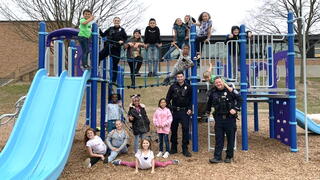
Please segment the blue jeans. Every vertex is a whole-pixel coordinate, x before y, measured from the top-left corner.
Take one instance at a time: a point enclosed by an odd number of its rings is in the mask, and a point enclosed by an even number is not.
[[[158,136],[159,134],[159,151],[163,152],[163,138],[165,143],[166,148],[166,152],[169,152],[170,150],[169,141],[168,134],[159,133]]]
[[[115,124],[116,120],[108,120],[107,123],[107,128],[108,132],[110,132],[114,129],[116,129],[116,128]]]
[[[79,36],[79,41],[82,51],[82,66],[87,65],[88,65],[88,61],[89,47],[89,38],[87,38]]]
[[[134,135],[134,149],[135,153],[138,151],[139,147],[139,138],[141,140],[145,138],[146,134],[147,133],[141,133],[143,134]]]
[[[110,155],[108,157],[108,163],[109,163],[115,159],[119,153],[123,154],[128,152],[128,150],[126,146],[121,150],[119,151],[111,151]]]
[[[148,65],[149,73],[152,72],[156,74],[157,74],[159,61],[159,51],[158,47],[154,44],[150,44],[147,49],[148,61]]]
[[[168,51],[167,51],[163,57],[163,59],[169,60],[173,58],[171,56],[172,52],[177,48],[175,46],[171,46]],[[184,44],[188,44],[188,41],[184,40],[185,41],[177,41],[177,45],[181,50],[182,48],[184,45]]]

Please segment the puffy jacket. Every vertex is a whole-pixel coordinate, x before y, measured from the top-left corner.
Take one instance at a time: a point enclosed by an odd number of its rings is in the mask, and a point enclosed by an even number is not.
[[[130,104],[128,114],[129,116],[133,116],[134,119],[129,121],[132,123],[133,134],[136,135],[146,133],[150,131],[150,121],[148,117],[146,112],[145,107],[143,104],[140,104],[140,112],[136,110],[136,108]]]
[[[153,121],[155,126],[157,130],[157,133],[160,133],[169,134],[172,121],[172,115],[169,109],[167,108],[161,109],[163,108],[157,108],[153,116]]]

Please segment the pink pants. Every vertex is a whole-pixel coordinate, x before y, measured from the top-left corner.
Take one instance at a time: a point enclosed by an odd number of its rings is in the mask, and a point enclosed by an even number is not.
[[[162,162],[160,161],[155,161],[155,167],[165,167],[169,165],[172,165],[173,163],[173,161],[171,160],[169,161]],[[119,164],[130,167],[135,168],[136,163],[134,162],[121,161],[121,163]]]

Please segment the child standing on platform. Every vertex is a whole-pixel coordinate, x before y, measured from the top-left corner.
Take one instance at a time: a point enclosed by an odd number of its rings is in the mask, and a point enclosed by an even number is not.
[[[204,42],[209,42],[210,40],[212,27],[212,23],[210,14],[207,12],[202,12],[199,17],[198,19],[199,23],[196,24],[199,26],[200,26],[199,34],[197,35],[195,45],[196,47],[197,57],[199,60],[199,55],[201,54],[200,49],[201,48],[202,48]]]
[[[132,37],[126,42],[125,47],[126,49],[127,47],[127,52],[128,62],[130,70],[131,82],[131,86],[135,86],[135,76],[139,76],[139,71],[142,65],[143,58],[141,52],[141,48],[144,47],[143,39],[141,37],[141,32],[139,29],[135,29],[133,33],[133,37]]]
[[[163,46],[162,45],[160,38],[160,30],[156,25],[156,20],[153,18],[152,17],[149,21],[149,25],[146,27],[145,32],[145,39],[144,41],[146,49],[147,47],[148,63],[148,67],[149,71],[148,75],[149,77],[153,76],[157,76],[159,60],[159,47]]]
[[[145,105],[140,103],[140,95],[132,95],[131,97],[133,102],[134,103],[130,105],[128,113],[128,118],[129,120],[132,124],[132,128],[134,136],[134,148],[135,154],[138,150],[139,142],[139,138],[141,140],[145,138],[146,134],[146,133],[150,131],[150,126],[149,128],[150,122],[145,109]]]
[[[88,63],[89,45],[89,40],[91,36],[91,26],[93,19],[94,21],[94,16],[93,16],[91,11],[87,9],[83,11],[83,18],[80,19],[80,27],[79,25],[80,30],[78,34],[79,40],[80,45],[82,50],[82,66],[84,69],[88,69],[90,66]]]
[[[158,107],[153,116],[153,120],[155,127],[156,127],[159,138],[159,152],[156,157],[160,157],[167,158],[169,155],[170,148],[169,143],[169,134],[172,121],[172,115],[170,110],[165,106],[167,106],[166,99],[164,98],[162,98],[159,100]],[[165,153],[163,153],[163,139],[165,143],[166,149]]]
[[[151,141],[147,139],[144,139],[141,141],[140,148],[136,154],[135,153],[136,161],[134,162],[129,162],[118,160],[113,161],[112,163],[115,165],[122,165],[130,167],[135,168],[135,173],[138,173],[138,169],[148,169],[152,168],[151,173],[152,173],[156,172],[154,171],[155,167],[165,167],[169,165],[178,164],[179,164],[179,160],[172,160],[163,162],[157,161],[155,161],[153,152],[151,149]]]
[[[174,23],[173,29],[174,33],[173,39],[173,43],[177,44],[177,45],[180,49],[182,48],[184,44],[189,44],[189,30],[187,26],[182,22],[181,18],[177,18]],[[162,59],[171,59],[171,54],[176,48],[173,44],[163,57]]]

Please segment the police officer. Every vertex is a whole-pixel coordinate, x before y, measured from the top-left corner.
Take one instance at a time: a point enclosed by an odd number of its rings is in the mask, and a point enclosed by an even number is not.
[[[174,154],[177,153],[177,134],[179,123],[181,123],[182,127],[182,145],[183,155],[187,157],[191,157],[192,156],[190,152],[188,151],[189,137],[189,126],[190,116],[192,113],[192,93],[191,86],[185,82],[185,78],[183,73],[182,72],[178,72],[176,76],[177,82],[170,86],[169,90],[168,90],[166,98],[167,102],[170,106],[172,113],[173,117],[173,121],[171,125],[171,149],[170,154]]]
[[[224,139],[225,133],[227,138],[227,146],[226,157],[224,161],[226,163],[231,163],[233,158],[236,127],[237,112],[240,111],[241,97],[237,91],[233,88],[231,88],[225,83],[221,77],[216,77],[214,81],[214,86],[210,93],[207,105],[207,114],[211,113],[211,108],[214,108],[213,116],[215,120],[215,146],[214,157],[208,161],[211,163],[218,163],[222,162],[222,152],[224,145]]]

